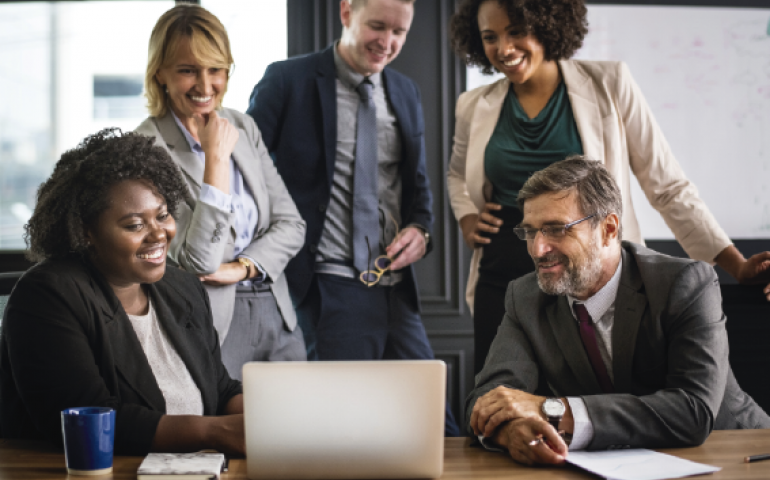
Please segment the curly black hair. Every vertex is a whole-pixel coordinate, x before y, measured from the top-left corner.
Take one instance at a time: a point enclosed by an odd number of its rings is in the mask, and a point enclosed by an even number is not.
[[[186,187],[175,164],[164,149],[154,145],[154,139],[131,132],[125,133],[116,128],[108,128],[86,138],[75,148],[65,152],[57,163],[51,177],[40,186],[37,193],[37,201],[33,214],[25,228],[25,238],[28,248],[27,257],[34,262],[50,258],[59,258],[73,254],[85,256],[87,251],[86,230],[93,226],[103,212],[109,208],[109,192],[112,187],[125,180],[145,180],[166,202],[168,211],[173,215]]]
[[[584,0],[496,0],[507,11],[512,22],[517,22],[521,31],[531,33],[543,46],[545,61],[558,60],[570,58],[582,45],[583,40],[588,30],[587,11]],[[486,56],[478,25],[478,11],[482,2],[495,0],[465,0],[450,20],[450,36],[452,45],[456,53],[468,64],[482,67],[482,73],[491,75],[495,69]]]

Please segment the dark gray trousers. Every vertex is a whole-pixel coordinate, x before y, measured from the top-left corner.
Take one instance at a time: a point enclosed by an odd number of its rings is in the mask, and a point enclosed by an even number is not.
[[[269,285],[254,285],[247,287],[238,285],[237,289],[232,323],[222,346],[222,361],[232,378],[242,380],[242,368],[245,363],[252,361],[306,361],[306,351],[301,328],[297,326],[293,332],[287,329]]]

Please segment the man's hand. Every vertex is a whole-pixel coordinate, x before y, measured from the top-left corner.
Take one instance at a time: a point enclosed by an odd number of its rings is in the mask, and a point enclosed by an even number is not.
[[[476,435],[482,435],[486,437],[492,436],[498,426],[507,421],[522,418],[534,418],[544,420],[545,418],[541,408],[546,397],[537,396],[515,389],[499,386],[484,395],[477,400],[472,411],[470,424]]]
[[[221,264],[217,271],[207,275],[199,275],[198,278],[203,282],[209,285],[220,286],[233,284],[244,280],[247,274],[244,265],[237,261]]]
[[[501,428],[492,440],[502,447],[506,448],[513,459],[518,462],[526,465],[541,464],[564,464],[568,451],[568,447],[556,430],[546,421],[534,417],[515,419]]]
[[[407,266],[422,258],[426,254],[427,248],[425,238],[423,231],[415,227],[406,227],[399,233],[393,241],[386,249],[386,255],[393,259],[390,269],[394,271],[398,270]]]

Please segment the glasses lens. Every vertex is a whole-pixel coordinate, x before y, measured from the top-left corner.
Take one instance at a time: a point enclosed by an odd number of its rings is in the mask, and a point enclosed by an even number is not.
[[[378,278],[376,274],[372,272],[368,271],[362,273],[360,277],[363,282],[367,284],[371,284],[377,282]]]
[[[392,264],[392,260],[388,257],[384,256],[379,256],[381,257],[376,258],[374,264],[375,268],[379,269],[380,270],[384,270],[388,269],[391,265]]]
[[[521,240],[526,240],[527,238],[527,229],[520,227],[515,227],[517,228],[513,228],[513,230],[517,237]]]
[[[554,238],[560,238],[565,236],[566,232],[566,227],[562,225],[552,225],[550,226],[544,226],[542,229],[543,234],[547,237]]]

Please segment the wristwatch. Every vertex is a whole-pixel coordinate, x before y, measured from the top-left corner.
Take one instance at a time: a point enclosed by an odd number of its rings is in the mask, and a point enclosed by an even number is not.
[[[246,269],[246,274],[242,281],[244,281],[250,278],[251,268],[252,263],[246,258],[242,257],[238,257],[238,262],[243,265]]]
[[[427,246],[430,240],[430,235],[427,230],[422,230],[422,231],[424,238],[426,247]]]
[[[547,418],[549,423],[558,431],[559,424],[566,410],[565,406],[561,399],[553,397],[555,398],[546,398],[541,408],[543,413]]]

